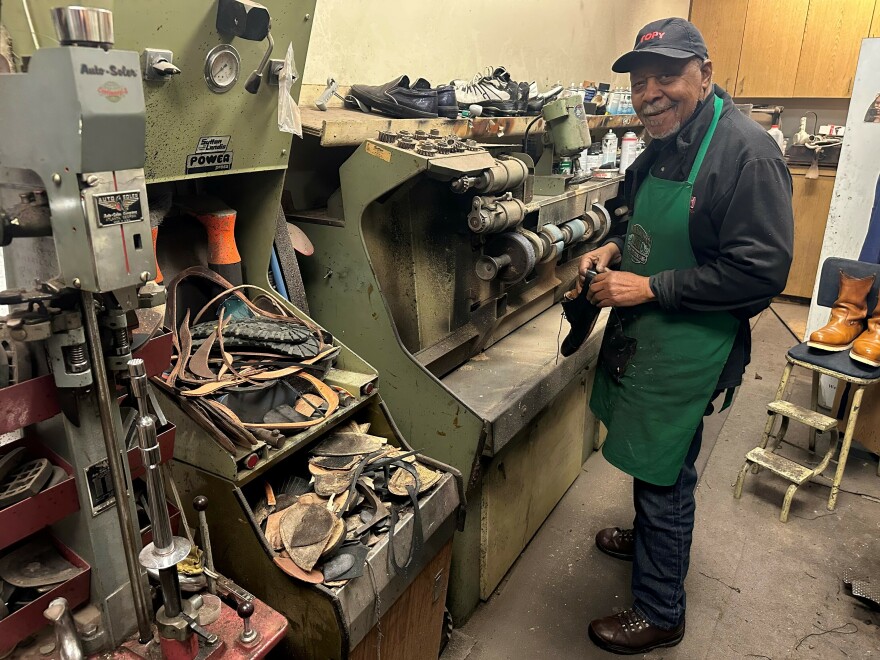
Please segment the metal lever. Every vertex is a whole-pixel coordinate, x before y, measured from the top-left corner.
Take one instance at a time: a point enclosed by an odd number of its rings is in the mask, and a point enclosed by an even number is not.
[[[152,64],[152,68],[155,73],[161,76],[166,77],[176,75],[181,73],[181,70],[166,59],[160,59]]]
[[[198,624],[198,622],[190,616],[184,612],[181,612],[181,616],[187,623],[190,629],[200,637],[201,637],[210,645],[216,644],[219,639],[218,635],[210,632]]]
[[[245,84],[245,90],[252,94],[256,94],[259,90],[263,75],[267,66],[274,47],[274,42],[270,30],[266,36],[268,43],[268,47],[258,67],[249,77]]]
[[[254,604],[247,602],[238,605],[237,612],[238,616],[242,618],[243,622],[243,629],[238,639],[244,644],[250,644],[256,641],[259,636],[258,632],[252,628],[250,619],[254,612]]]
[[[206,516],[206,510],[208,506],[208,498],[202,495],[194,497],[193,504],[193,508],[197,511],[199,523],[199,529],[201,541],[205,555],[205,565],[210,572],[206,571],[207,589],[210,594],[216,595],[216,582],[212,575],[215,571],[208,527]]]

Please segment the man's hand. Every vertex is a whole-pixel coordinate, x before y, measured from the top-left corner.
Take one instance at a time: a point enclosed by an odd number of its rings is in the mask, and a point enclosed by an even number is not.
[[[577,288],[577,293],[580,294],[581,289],[585,280],[586,272],[592,270],[598,273],[603,273],[609,270],[609,266],[619,263],[621,259],[621,255],[618,246],[614,243],[609,243],[601,247],[586,253],[582,256],[579,266],[579,274]]]
[[[628,307],[646,303],[656,298],[649,285],[649,278],[631,273],[618,271],[606,271],[597,275],[593,280],[587,295],[589,301],[599,307]]]

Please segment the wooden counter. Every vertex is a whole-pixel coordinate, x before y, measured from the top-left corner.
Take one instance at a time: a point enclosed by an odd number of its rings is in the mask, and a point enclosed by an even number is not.
[[[794,235],[794,256],[787,284],[783,295],[810,299],[813,294],[836,175],[836,169],[820,167],[818,179],[808,179],[804,177],[809,168],[805,166],[793,166],[789,167],[792,176],[793,190],[792,202],[795,228]]]
[[[517,117],[481,117],[465,119],[432,118],[428,119],[394,119],[378,114],[361,112],[340,107],[330,107],[324,112],[312,106],[304,105],[301,109],[303,132],[320,138],[320,146],[358,146],[368,139],[375,139],[382,130],[429,131],[436,128],[444,134],[453,134],[461,138],[480,140],[490,138],[494,141],[517,141],[523,138],[527,127],[536,117],[531,116]],[[608,128],[617,129],[630,128],[638,130],[643,126],[635,115],[587,116],[594,141],[599,141]],[[539,133],[543,131],[543,119],[538,117],[530,132]]]

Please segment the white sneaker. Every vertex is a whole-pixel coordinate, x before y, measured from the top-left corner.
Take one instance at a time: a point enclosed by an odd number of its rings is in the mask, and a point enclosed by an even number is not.
[[[451,83],[455,89],[456,101],[459,107],[466,108],[473,104],[492,107],[491,106],[512,101],[511,93],[508,88],[510,83],[510,76],[502,66],[495,69],[489,68],[484,72],[478,72],[471,81],[461,80],[453,80]]]

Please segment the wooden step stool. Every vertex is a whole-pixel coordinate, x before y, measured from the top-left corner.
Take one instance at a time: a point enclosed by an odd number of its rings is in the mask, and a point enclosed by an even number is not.
[[[849,358],[849,350],[831,353],[810,348],[805,342],[789,350],[786,357],[787,361],[775,398],[768,406],[768,417],[760,445],[748,452],[734,489],[734,498],[741,498],[744,480],[750,468],[756,473],[762,467],[792,482],[783,499],[780,520],[787,523],[792,500],[797,488],[814,477],[822,474],[831,462],[839,441],[838,421],[817,411],[820,375],[826,375],[852,384],[855,388],[827,508],[834,511],[865,388],[880,381],[880,368],[858,362]],[[868,298],[869,316],[875,309],[880,281],[880,265],[836,258],[828,258],[823,265],[817,299],[818,305],[832,307],[837,298],[840,270],[855,277],[863,277],[874,274],[878,277]],[[828,450],[815,468],[807,467],[776,453],[788,429],[791,419],[810,427],[809,450],[815,452],[816,432],[831,433]],[[794,366],[800,366],[812,371],[811,408],[807,409],[785,400],[785,391]],[[778,432],[773,433],[777,417],[781,419]]]

